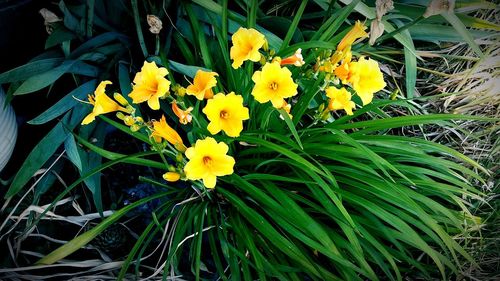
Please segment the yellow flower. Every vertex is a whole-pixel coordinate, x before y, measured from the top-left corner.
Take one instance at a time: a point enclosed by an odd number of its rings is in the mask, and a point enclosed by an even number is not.
[[[349,77],[349,63],[344,62],[334,70],[334,74],[345,84],[347,80]]]
[[[347,33],[338,45],[337,47],[337,51],[343,51],[346,47],[351,46],[354,42],[355,41],[360,38],[368,37],[368,35],[365,31],[366,27],[358,20],[355,24],[353,28]]]
[[[172,106],[172,110],[175,115],[179,118],[179,122],[184,125],[185,125],[191,122],[192,120],[192,116],[190,113],[193,109],[193,107],[190,107],[185,110],[180,109],[177,104],[176,101],[173,101]]]
[[[173,145],[174,145],[177,150],[182,151],[182,152],[186,150],[186,148],[179,134],[171,127],[167,124],[165,116],[162,116],[161,120],[159,121],[153,121],[153,128],[152,137],[156,140],[160,137],[166,140]]]
[[[367,58],[362,57],[356,62],[351,62],[349,65],[349,75],[348,82],[350,82],[353,88],[361,99],[364,105],[368,104],[372,101],[374,93],[375,93],[383,89],[386,85],[381,71],[377,62],[374,60]]]
[[[189,160],[185,166],[184,170],[187,179],[194,180],[202,179],[204,185],[208,188],[214,188],[216,184],[216,176],[232,175],[235,162],[233,157],[227,155],[228,147],[224,142],[217,143],[212,137],[208,137],[203,140],[197,140],[194,146],[187,149],[185,153],[186,156]]]
[[[206,106],[202,111],[210,121],[207,128],[213,136],[222,130],[230,137],[238,137],[243,129],[243,120],[249,120],[249,109],[243,106],[243,97],[240,95],[236,95],[233,91],[227,95],[220,93],[214,96],[214,98],[208,101]]]
[[[248,29],[241,27],[232,35],[232,41],[233,45],[230,50],[230,57],[233,61],[232,66],[235,69],[239,68],[243,63],[244,61],[249,60],[256,62],[260,61],[261,55],[258,50],[263,47],[266,42],[265,36],[256,30],[252,28]]]
[[[81,124],[86,125],[94,121],[96,116],[112,112],[117,111],[129,112],[130,111],[121,106],[116,102],[112,99],[106,95],[105,91],[106,85],[113,83],[109,81],[102,81],[95,90],[94,95],[88,95],[88,100],[94,107],[91,113],[86,116],[83,120]]]
[[[326,96],[330,98],[328,106],[329,110],[338,110],[342,109],[345,110],[348,115],[352,115],[353,114],[352,110],[355,106],[355,104],[351,99],[351,94],[343,87],[339,89],[335,87],[329,87],[325,89],[326,95]]]
[[[167,95],[170,87],[171,82],[164,77],[168,74],[167,68],[159,67],[153,62],[145,62],[140,72],[137,73],[133,81],[133,90],[129,95],[132,99],[134,103],[138,104],[146,101],[151,109],[156,110],[160,109],[159,99]]]
[[[283,69],[277,61],[272,63],[267,63],[263,66],[262,71],[257,71],[253,74],[252,79],[255,85],[252,91],[252,94],[257,102],[264,103],[271,101],[274,107],[279,108],[283,105],[284,99],[293,96],[297,94],[297,84],[295,84],[292,78],[292,74],[285,66]]]
[[[175,172],[165,172],[167,173],[163,174],[163,178],[167,181],[171,182],[175,182],[179,180],[180,178],[180,174]]]
[[[213,97],[212,88],[216,86],[217,82],[215,76],[218,76],[218,74],[214,72],[209,72],[198,70],[194,78],[193,84],[189,85],[186,89],[186,93],[189,95],[195,95],[198,100],[209,99]]]

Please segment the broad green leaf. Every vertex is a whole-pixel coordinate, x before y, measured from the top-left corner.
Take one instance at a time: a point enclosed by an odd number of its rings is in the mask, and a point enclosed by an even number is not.
[[[29,78],[43,73],[51,70],[57,67],[63,62],[64,58],[45,58],[47,59],[42,59],[29,62],[26,64],[0,74],[0,84],[8,83],[25,80]]]
[[[76,99],[86,100],[87,95],[92,93],[96,87],[96,80],[92,80],[75,89],[62,98],[55,104],[45,111],[38,116],[27,122],[33,125],[38,125],[43,124],[52,120],[76,106],[87,107],[87,105],[83,104]]]
[[[139,43],[140,46],[144,56],[144,58],[147,58],[149,54],[145,43],[141,25],[141,17],[139,11],[138,5],[138,1],[136,0],[131,0],[132,9],[134,18],[135,28],[136,26],[136,31]]]
[[[42,167],[45,163],[57,150],[67,137],[69,133],[68,128],[73,129],[76,125],[80,123],[85,112],[81,109],[66,113],[65,117],[36,145],[27,157],[23,164],[16,174],[4,198],[10,198],[19,192],[29,181],[36,171]]]
[[[29,78],[20,85],[13,94],[16,95],[22,95],[31,93],[42,89],[52,84],[64,74],[67,73],[76,62],[77,61],[66,61],[61,65],[41,74],[34,75]]]
[[[172,70],[187,76],[193,78],[198,70],[201,70],[209,72],[210,70],[206,68],[195,66],[187,65],[170,60],[168,62],[169,66]]]
[[[279,50],[281,51],[282,50],[288,46],[293,36],[297,29],[297,27],[306,7],[308,0],[302,0],[301,3],[296,12],[294,18],[282,43]]]
[[[66,151],[66,153],[69,159],[78,169],[81,172],[83,168],[82,165],[82,161],[78,151],[74,136],[69,134],[64,143],[64,147]]]
[[[48,37],[45,43],[45,49],[48,49],[62,43],[63,42],[72,40],[76,38],[76,35],[63,26],[61,26],[63,25],[56,27]]]

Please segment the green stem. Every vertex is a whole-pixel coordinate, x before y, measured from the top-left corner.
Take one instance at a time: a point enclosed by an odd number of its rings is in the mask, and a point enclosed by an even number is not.
[[[159,55],[160,47],[160,42],[159,35],[156,35],[155,52],[155,56],[158,56]]]

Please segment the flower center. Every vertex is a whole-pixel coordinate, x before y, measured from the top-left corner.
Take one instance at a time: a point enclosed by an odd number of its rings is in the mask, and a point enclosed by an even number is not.
[[[212,162],[212,161],[211,157],[207,156],[205,156],[204,155],[203,160],[204,165],[209,166],[211,166]]]
[[[273,90],[277,90],[278,88],[278,83],[277,83],[274,81],[269,84],[269,88]]]
[[[229,118],[229,113],[224,110],[223,109],[220,113],[220,118],[225,119]]]
[[[155,93],[158,91],[158,81],[154,80],[154,81],[149,82],[151,83],[146,84],[146,90],[150,92]]]

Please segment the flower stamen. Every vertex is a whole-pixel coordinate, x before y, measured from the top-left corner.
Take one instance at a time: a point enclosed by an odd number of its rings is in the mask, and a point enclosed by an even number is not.
[[[211,157],[207,156],[204,156],[203,159],[203,164],[207,166],[211,166],[212,162],[212,161]]]
[[[278,88],[278,83],[277,83],[274,81],[270,83],[269,88],[273,90],[277,90]]]
[[[223,119],[228,119],[229,117],[229,113],[224,110],[223,109],[220,113],[220,117]]]

